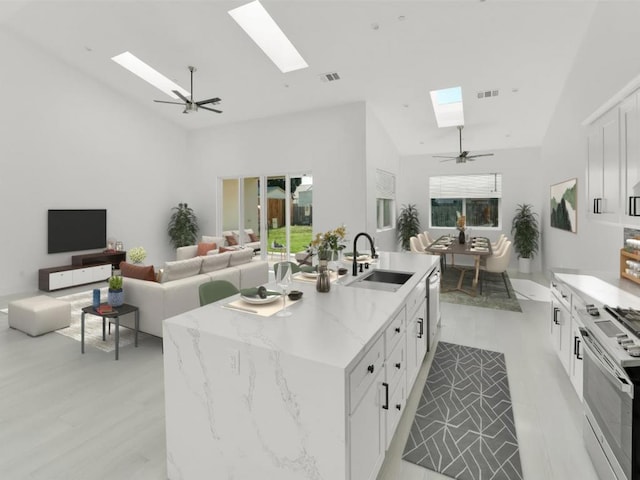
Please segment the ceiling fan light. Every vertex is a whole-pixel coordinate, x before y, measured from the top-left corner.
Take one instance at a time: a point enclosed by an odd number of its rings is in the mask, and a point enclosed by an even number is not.
[[[308,67],[307,63],[259,1],[257,0],[231,10],[227,12],[283,73],[294,71]]]
[[[174,99],[180,99],[173,91],[174,89],[187,97],[190,93],[144,62],[131,53],[127,51],[110,58],[115,62],[149,83]]]

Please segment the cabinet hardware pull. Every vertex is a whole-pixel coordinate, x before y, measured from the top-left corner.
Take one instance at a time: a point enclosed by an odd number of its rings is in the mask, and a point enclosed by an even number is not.
[[[385,382],[382,383],[382,384],[385,388],[385,405],[382,406],[383,409],[388,410],[389,408],[389,384]]]
[[[374,365],[372,364],[368,366],[367,369],[369,373],[373,373],[374,371]]]
[[[557,286],[557,284],[552,282],[552,288],[556,288]]]
[[[401,404],[396,404],[396,409],[400,411],[401,409]]]
[[[418,323],[420,327],[417,337],[418,338],[423,338],[424,330],[424,320],[423,318],[419,318],[418,321]]]
[[[582,360],[583,358],[580,354],[579,352],[581,340],[579,337],[576,337],[577,342],[576,343],[575,355],[578,360]]]
[[[402,368],[401,367],[401,363],[399,362],[395,364],[395,367],[398,369]]]
[[[560,325],[558,321],[558,314],[560,310],[558,307],[554,307],[553,320],[553,321],[556,325]]]
[[[400,333],[400,329],[401,331],[400,327],[396,327],[395,330],[396,333]]]

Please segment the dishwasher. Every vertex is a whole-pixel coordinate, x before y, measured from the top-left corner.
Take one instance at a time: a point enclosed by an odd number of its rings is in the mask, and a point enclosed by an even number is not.
[[[438,267],[429,275],[428,282],[428,351],[431,351],[433,347],[437,329],[440,325],[440,271]]]

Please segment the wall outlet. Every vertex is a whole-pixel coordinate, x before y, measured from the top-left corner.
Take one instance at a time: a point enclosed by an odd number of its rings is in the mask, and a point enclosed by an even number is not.
[[[227,350],[229,361],[229,365],[231,372],[237,375],[241,374],[240,373],[240,359],[239,350],[235,349],[229,349]]]

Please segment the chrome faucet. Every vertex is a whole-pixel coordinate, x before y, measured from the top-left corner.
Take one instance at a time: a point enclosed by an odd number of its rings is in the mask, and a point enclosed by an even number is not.
[[[377,256],[374,245],[374,243],[370,235],[365,232],[361,232],[356,235],[354,239],[353,248],[353,260],[352,275],[357,277],[357,252],[356,247],[358,238],[361,236],[365,236],[369,241],[371,249],[371,257],[375,259]]]

